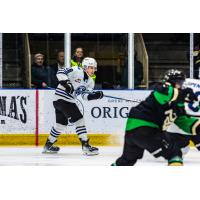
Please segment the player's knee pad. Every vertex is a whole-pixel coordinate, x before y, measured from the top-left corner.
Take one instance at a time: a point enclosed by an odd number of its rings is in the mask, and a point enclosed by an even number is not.
[[[66,128],[66,126],[58,123],[56,123],[54,127],[56,131],[61,132],[63,132]]]

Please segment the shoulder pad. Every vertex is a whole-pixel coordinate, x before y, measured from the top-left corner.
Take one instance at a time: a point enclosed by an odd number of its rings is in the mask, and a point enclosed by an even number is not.
[[[73,70],[73,68],[71,66],[70,68],[66,68],[65,67],[64,72],[66,75],[72,72]]]
[[[170,85],[168,84],[160,84],[156,86],[154,90],[160,93],[164,94],[168,94],[169,88]]]

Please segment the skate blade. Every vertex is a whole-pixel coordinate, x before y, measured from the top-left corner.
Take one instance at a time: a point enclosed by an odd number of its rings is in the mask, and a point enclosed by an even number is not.
[[[52,151],[48,151],[44,150],[43,152],[42,150],[42,154],[57,154],[59,152],[57,151],[58,152]]]
[[[169,166],[183,166],[183,163],[171,163],[169,164],[167,165]]]
[[[83,152],[83,155],[88,156],[94,156],[99,154],[99,152],[97,151],[95,152]]]

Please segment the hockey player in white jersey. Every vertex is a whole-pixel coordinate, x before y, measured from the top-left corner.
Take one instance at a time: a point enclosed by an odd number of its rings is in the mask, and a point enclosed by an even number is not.
[[[53,103],[55,109],[56,119],[56,125],[52,127],[50,134],[48,138],[44,147],[43,153],[57,153],[60,148],[54,145],[54,144],[61,133],[65,130],[69,120],[70,123],[74,123],[76,127],[76,132],[79,138],[82,145],[82,150],[85,155],[98,155],[98,148],[93,147],[89,144],[89,140],[87,136],[87,132],[84,121],[83,116],[78,107],[76,103],[76,99],[77,95],[82,95],[83,100],[94,100],[103,98],[103,92],[99,91],[93,92],[94,85],[94,81],[91,77],[97,69],[97,63],[95,59],[87,57],[83,60],[82,65],[83,65],[83,69],[77,66],[72,68],[59,69],[57,73],[57,77],[59,82],[55,92],[55,99]]]

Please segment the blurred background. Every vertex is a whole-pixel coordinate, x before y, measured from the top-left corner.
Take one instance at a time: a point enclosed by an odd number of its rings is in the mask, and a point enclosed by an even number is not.
[[[65,66],[69,67],[73,66],[73,62],[78,62],[81,66],[81,61],[85,57],[92,57],[96,59],[98,64],[98,68],[95,79],[96,89],[151,89],[151,86],[160,81],[163,73],[167,70],[173,68],[179,69],[184,71],[188,77],[199,79],[200,55],[200,34],[182,33],[136,33],[132,34],[128,33],[74,33],[70,34],[54,33],[2,33],[0,36],[0,87],[5,88],[41,88],[44,86],[38,86],[33,79],[40,79],[47,84],[44,88],[56,88],[54,77],[56,73],[56,64],[59,63],[62,65],[62,59],[58,58],[58,54],[62,52],[64,56],[63,60],[71,60]],[[75,53],[82,51],[81,59]],[[38,56],[42,56],[42,61],[37,61]],[[66,50],[71,52],[68,56]]]

